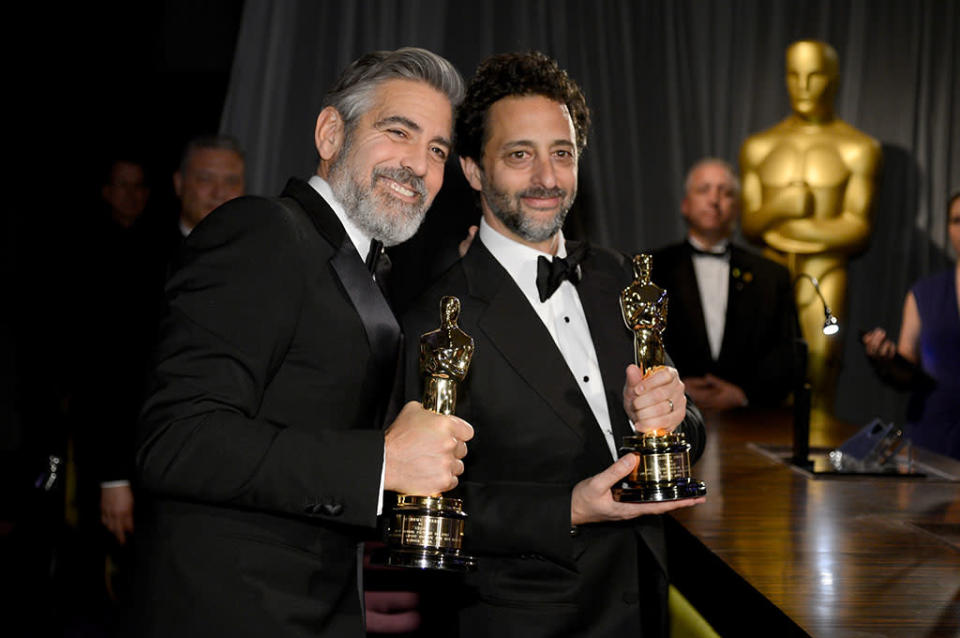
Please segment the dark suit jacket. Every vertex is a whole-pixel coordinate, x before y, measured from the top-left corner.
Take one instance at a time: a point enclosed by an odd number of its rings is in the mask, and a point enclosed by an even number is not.
[[[614,461],[599,426],[566,362],[533,308],[505,270],[477,238],[467,255],[423,295],[403,319],[406,335],[422,334],[439,326],[439,298],[451,294],[462,300],[460,327],[475,340],[476,351],[465,381],[460,386],[457,413],[475,427],[461,482],[467,520],[465,547],[479,556],[479,569],[470,579],[459,623],[462,636],[639,636],[642,622],[657,627],[646,635],[659,635],[664,619],[656,613],[666,605],[664,538],[660,517],[651,516],[624,523],[583,525],[572,535],[570,524],[571,489],[580,481],[605,469]],[[630,430],[621,399],[625,370],[633,357],[633,338],[620,316],[618,292],[632,280],[631,269],[621,255],[593,248],[582,263],[583,280],[578,289],[599,361],[615,436],[618,441]],[[421,386],[416,365],[416,340],[408,338],[408,398],[417,397]],[[697,457],[704,444],[704,426],[692,407],[685,426]]]
[[[280,200],[246,197],[225,204],[200,223],[185,244],[182,265],[167,285],[169,312],[164,324],[152,392],[144,408],[138,433],[137,460],[143,486],[153,498],[136,531],[142,537],[140,636],[243,636],[362,635],[357,583],[357,540],[375,522],[383,454],[382,416],[399,353],[399,325],[335,215],[308,184],[292,179]]]
[[[791,389],[794,377],[794,340],[798,333],[796,312],[788,270],[774,262],[736,246],[731,246],[729,291],[724,333],[718,360],[713,361],[709,346],[690,245],[684,242],[656,251],[653,256],[652,281],[668,291],[669,307],[664,341],[682,377],[712,374],[740,386],[752,405],[777,405],[783,401]]]

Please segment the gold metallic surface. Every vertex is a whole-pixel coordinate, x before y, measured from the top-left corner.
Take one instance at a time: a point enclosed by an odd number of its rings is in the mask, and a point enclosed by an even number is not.
[[[634,281],[620,293],[620,301],[622,316],[626,325],[634,334],[635,361],[645,375],[654,367],[663,365],[665,360],[662,335],[666,327],[666,322],[668,299],[666,291],[651,282],[652,257],[648,254],[638,254],[633,257]]]
[[[801,41],[791,44],[786,50],[786,82],[793,114],[769,129],[751,136],[741,145],[740,160],[743,184],[742,231],[747,238],[764,245],[766,256],[788,267],[795,282],[802,272],[818,279],[827,304],[842,323],[845,319],[848,258],[865,248],[871,232],[872,207],[877,188],[876,179],[881,160],[880,143],[834,116],[834,101],[838,84],[838,59],[833,47],[820,41]],[[812,402],[815,409],[829,413],[833,410],[841,353],[841,340],[823,335],[824,312],[817,294],[808,283],[798,282],[794,290],[802,333],[809,346],[808,374],[813,388]]]
[[[420,343],[419,365],[425,384],[422,403],[425,408],[437,413],[449,415],[454,413],[456,404],[457,386],[465,377],[474,352],[474,340],[457,326],[460,310],[460,302],[456,297],[446,296],[441,299],[441,328],[422,335]]]
[[[690,478],[689,446],[682,431],[667,432],[655,431],[624,437],[620,452],[631,452],[639,456],[637,465],[625,480],[626,486],[613,489],[614,499],[620,501],[639,502],[671,500],[703,495],[706,489],[703,484]],[[635,361],[645,376],[654,373],[657,368],[663,366],[666,358],[661,336],[665,329],[668,304],[668,292],[651,281],[652,257],[648,254],[638,254],[633,257],[634,281],[620,293],[621,314],[625,324],[633,332]]]
[[[467,514],[463,512],[461,499],[430,495],[398,494],[387,525],[388,565],[425,569],[436,569],[452,571],[468,571],[475,568],[475,559],[460,553]],[[425,409],[441,414],[450,415],[455,412],[458,385],[465,377],[474,353],[474,340],[457,326],[461,304],[456,297],[446,296],[441,299],[441,328],[422,335],[420,343],[419,368],[424,377],[423,405]]]

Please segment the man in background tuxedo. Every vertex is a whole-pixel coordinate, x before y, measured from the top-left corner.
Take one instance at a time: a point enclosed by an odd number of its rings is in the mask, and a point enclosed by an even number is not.
[[[372,534],[385,490],[423,494],[444,492],[455,486],[473,429],[461,419],[429,413],[416,403],[407,404],[388,428],[382,431],[401,348],[400,329],[375,280],[382,246],[402,242],[413,234],[440,187],[452,137],[452,112],[462,95],[462,79],[449,62],[425,50],[410,48],[367,54],[350,65],[326,97],[314,131],[320,166],[310,181],[291,180],[280,198],[240,197],[213,211],[185,242],[182,264],[167,284],[169,309],[162,331],[153,383],[138,429],[137,464],[149,504],[140,509],[139,634],[143,636],[363,636],[361,599],[357,584],[359,541]]]
[[[173,176],[174,190],[181,203],[179,222],[181,234],[185,236],[212,211],[224,203],[245,194],[245,156],[237,140],[228,135],[203,135],[190,140],[184,150],[180,165]]]
[[[465,537],[467,551],[478,554],[478,568],[460,601],[460,636],[666,636],[666,567],[664,530],[657,514],[698,501],[636,504],[614,502],[610,490],[635,466],[634,454],[617,460],[621,437],[634,431],[683,428],[697,458],[706,439],[699,414],[686,400],[676,370],[668,366],[643,379],[633,362],[633,334],[622,322],[618,306],[619,292],[633,280],[631,265],[623,256],[582,242],[565,241],[560,227],[576,196],[578,164],[586,143],[589,115],[583,92],[555,62],[541,53],[496,55],[482,63],[470,84],[457,121],[457,148],[466,179],[480,195],[482,219],[478,234],[463,258],[416,302],[404,319],[406,335],[422,334],[437,327],[440,296],[453,295],[461,299],[460,327],[476,341],[472,364],[459,393],[457,413],[477,427],[461,490],[468,519]],[[407,393],[414,397],[420,392],[415,339],[408,342]]]
[[[797,320],[788,271],[780,265],[732,244],[730,239],[738,217],[740,191],[739,180],[729,164],[715,157],[697,161],[689,171],[681,211],[688,227],[687,241],[658,250],[653,257],[653,281],[668,291],[669,307],[665,343],[683,379],[687,392],[701,408],[718,411],[749,405],[776,405],[782,402],[790,391],[794,373],[794,339],[797,334]]]

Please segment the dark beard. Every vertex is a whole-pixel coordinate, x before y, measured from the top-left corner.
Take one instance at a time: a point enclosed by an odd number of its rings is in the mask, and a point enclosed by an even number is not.
[[[561,229],[576,195],[575,190],[569,197],[565,190],[558,188],[530,187],[512,197],[508,193],[495,189],[484,176],[482,183],[483,188],[482,195],[492,213],[503,223],[506,228],[521,238],[532,243],[539,243],[551,238]],[[522,197],[537,197],[541,198],[560,197],[564,202],[553,218],[540,222],[524,215],[521,201]]]

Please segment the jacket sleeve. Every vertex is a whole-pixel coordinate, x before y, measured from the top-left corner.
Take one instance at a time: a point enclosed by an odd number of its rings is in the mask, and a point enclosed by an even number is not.
[[[282,364],[296,332],[309,278],[296,243],[303,240],[287,213],[266,199],[242,198],[212,213],[192,235],[184,263],[167,285],[169,309],[162,330],[152,388],[142,412],[137,435],[137,463],[142,485],[160,495],[290,514],[336,518],[337,522],[374,525],[383,451],[383,432],[334,427],[338,414],[316,414],[317,427],[290,427],[280,418],[267,419],[260,415],[266,389]]]
[[[687,442],[691,445],[690,454],[690,462],[694,463],[701,457],[706,445],[706,435],[703,417],[690,396],[686,394],[686,411],[685,418],[678,427],[685,435]],[[666,354],[666,366],[675,367],[674,363],[668,354]]]

